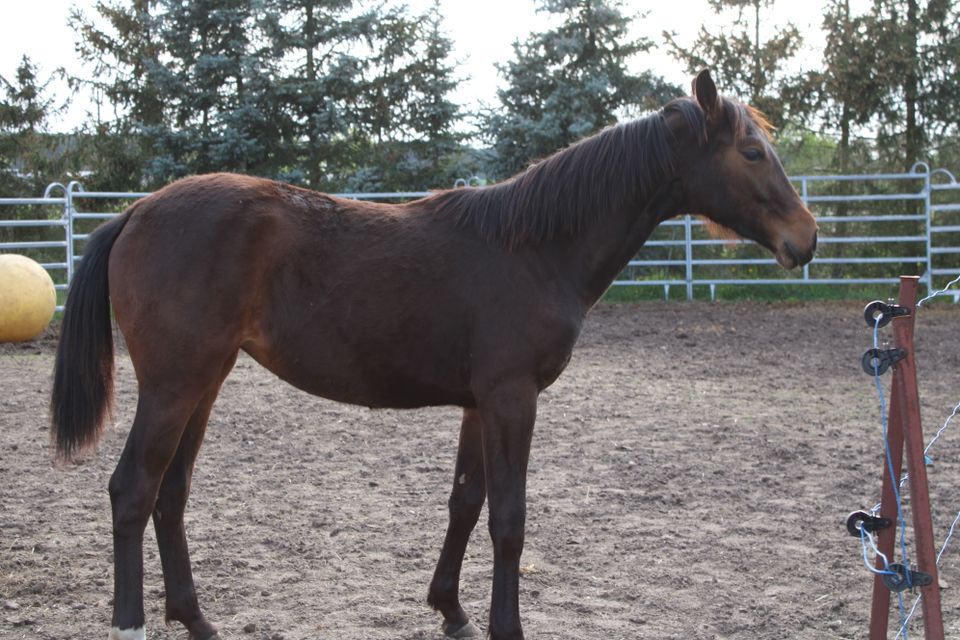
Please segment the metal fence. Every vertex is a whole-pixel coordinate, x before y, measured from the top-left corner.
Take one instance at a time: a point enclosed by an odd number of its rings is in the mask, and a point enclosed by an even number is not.
[[[710,237],[703,222],[689,215],[663,223],[614,283],[616,287],[661,287],[664,297],[670,297],[671,290],[683,292],[686,298],[725,296],[725,290],[740,287],[865,286],[896,285],[900,274],[922,275],[928,288],[960,273],[960,184],[951,172],[919,163],[908,173],[802,176],[792,178],[802,198],[816,214],[822,231],[816,260],[798,272],[785,272],[768,253],[745,241],[732,242]],[[18,252],[34,258],[50,272],[60,293],[66,289],[87,236],[100,222],[115,215],[146,193],[86,192],[79,182],[50,184],[41,198],[0,198],[0,252]],[[425,196],[427,192],[341,193],[348,198],[390,201],[405,200]]]
[[[618,286],[661,286],[667,298],[672,287],[680,287],[691,300],[699,291],[713,300],[724,287],[763,286],[767,287],[897,285],[901,274],[922,275],[926,287],[940,283],[944,276],[960,274],[960,182],[946,169],[931,170],[925,163],[917,163],[909,173],[801,176],[791,178],[802,198],[817,217],[821,230],[816,259],[799,271],[789,272],[779,268],[774,258],[752,243],[711,238],[703,221],[687,216],[663,223],[615,282]]]

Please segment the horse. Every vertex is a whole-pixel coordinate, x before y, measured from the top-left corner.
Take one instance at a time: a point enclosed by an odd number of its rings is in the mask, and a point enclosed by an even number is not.
[[[792,186],[771,144],[769,125],[760,113],[735,99],[721,97],[706,70],[695,77],[691,96],[674,99],[653,114],[608,128],[550,156],[500,184],[440,191],[406,204],[362,203],[259,178],[226,173],[182,178],[139,201],[92,233],[66,299],[51,396],[51,440],[57,460],[68,461],[95,444],[110,412],[113,372],[111,305],[134,367],[139,389],[135,418],[109,486],[114,552],[114,603],[110,640],[143,640],[143,533],[150,518],[154,522],[164,578],[166,619],[184,624],[192,640],[218,638],[217,630],[200,611],[182,521],[194,466],[217,393],[242,350],[283,380],[313,395],[374,408],[409,408],[443,405],[463,408],[448,525],[426,601],[442,615],[442,632],[455,639],[483,635],[459,603],[460,573],[466,545],[487,499],[493,554],[493,577],[487,634],[494,640],[523,639],[518,597],[526,512],[526,472],[539,395],[566,368],[586,315],[661,221],[691,213],[768,249],[785,269],[805,264],[815,255],[817,223]]]

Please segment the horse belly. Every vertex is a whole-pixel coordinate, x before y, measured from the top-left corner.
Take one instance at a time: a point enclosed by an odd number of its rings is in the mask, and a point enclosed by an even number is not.
[[[340,331],[331,331],[315,330],[306,335],[287,334],[283,339],[250,341],[241,347],[264,366],[288,383],[311,394],[337,401],[374,408],[411,408],[448,405],[473,406],[474,402],[468,380],[468,364],[452,354],[452,348],[443,353],[425,346],[415,338],[388,344],[378,339],[365,340],[355,333],[347,340]]]

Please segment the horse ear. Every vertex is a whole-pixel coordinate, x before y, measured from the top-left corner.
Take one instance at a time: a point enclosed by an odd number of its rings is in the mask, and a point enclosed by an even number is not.
[[[705,69],[698,73],[693,81],[692,86],[693,95],[697,100],[703,110],[708,117],[716,113],[720,107],[720,101],[716,87],[710,75],[709,70]]]

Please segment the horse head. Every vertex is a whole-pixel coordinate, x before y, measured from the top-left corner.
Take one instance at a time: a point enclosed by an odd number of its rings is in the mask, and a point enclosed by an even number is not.
[[[681,182],[686,212],[703,216],[709,221],[740,236],[754,241],[771,251],[780,265],[788,269],[806,264],[812,259],[816,248],[818,227],[814,218],[790,182],[771,142],[769,124],[760,112],[737,101],[719,96],[715,85],[707,71],[701,71],[693,81],[693,99],[702,111],[703,119],[696,118],[698,130],[693,132],[698,144],[692,145],[694,151],[685,159]]]

